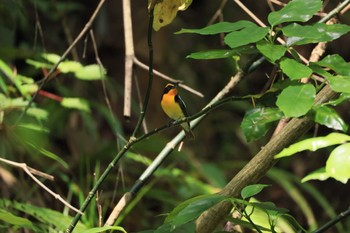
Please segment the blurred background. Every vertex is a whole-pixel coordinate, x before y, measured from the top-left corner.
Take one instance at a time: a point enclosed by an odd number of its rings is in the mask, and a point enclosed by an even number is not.
[[[0,157],[19,162],[25,162],[30,166],[55,176],[55,182],[45,181],[48,186],[78,208],[96,180],[128,139],[135,126],[140,112],[136,86],[137,81],[142,96],[144,96],[148,81],[148,73],[136,66],[134,72],[132,112],[130,119],[123,118],[124,66],[124,43],[122,9],[121,1],[106,1],[93,26],[100,59],[107,71],[106,87],[112,110],[112,117],[107,106],[101,81],[83,81],[75,78],[70,74],[58,73],[42,89],[61,97],[79,97],[88,101],[91,111],[87,112],[63,107],[56,101],[39,94],[34,105],[49,111],[48,119],[39,123],[47,129],[46,133],[12,127],[21,112],[14,110],[6,113],[0,128]],[[246,111],[254,107],[251,101],[241,101],[227,104],[208,115],[194,131],[196,139],[185,142],[181,152],[174,151],[121,219],[121,225],[131,232],[158,227],[164,220],[163,214],[168,213],[181,202],[196,195],[217,192],[264,146],[273,133],[273,129],[262,139],[248,143],[240,129],[240,125]],[[29,65],[25,59],[39,59],[41,53],[63,54],[88,21],[99,1],[46,0],[24,1],[0,0],[0,58],[12,68],[13,72],[33,78],[37,81],[43,78],[46,71]],[[193,52],[226,48],[219,36],[203,36],[192,34],[173,34],[183,28],[200,28],[207,26],[222,1],[207,1],[194,1],[185,12],[179,12],[174,22],[153,34],[154,58],[154,68],[202,93],[203,99],[180,88],[180,93],[187,106],[189,114],[194,114],[207,104],[225,85],[235,73],[235,64],[232,59],[206,60],[194,60],[185,57]],[[324,149],[313,153],[302,153],[289,159],[284,159],[260,182],[273,185],[258,195],[258,200],[274,202],[278,207],[289,209],[292,215],[307,229],[315,228],[316,221],[320,225],[330,219],[326,211],[338,213],[348,208],[350,199],[350,187],[333,180],[308,182],[303,186],[298,181],[309,173],[324,165],[330,150]],[[130,188],[146,168],[147,159],[153,160],[171,138],[179,132],[180,128],[174,127],[157,134],[137,144],[111,173],[101,187],[98,202],[102,207],[102,215],[104,220],[122,195]],[[42,190],[20,170],[1,164],[0,171],[1,197],[52,209],[62,212],[64,208],[61,203]],[[148,65],[147,28],[148,20],[147,1],[132,1],[132,16],[135,52],[138,59]],[[145,120],[149,130],[162,126],[170,121],[160,108],[160,99],[167,81],[155,76]],[[271,63],[265,62],[260,68],[243,79],[231,94],[237,96],[261,93],[273,69]],[[97,63],[90,37],[86,37],[88,42],[81,41],[68,57],[85,65]],[[327,49],[327,54],[339,54],[346,60],[350,59],[349,34],[331,43]],[[223,21],[252,20],[232,1],[228,1],[223,11]],[[267,1],[248,0],[243,3],[263,21],[267,24],[267,14],[272,11]],[[98,226],[96,203],[92,203],[82,221],[89,226]],[[305,137],[329,134],[330,130],[320,126],[312,129]],[[337,108],[345,122],[349,122],[349,104]],[[325,13],[334,8],[340,1],[324,1]],[[309,58],[312,47],[297,47],[297,51]],[[350,24],[350,13],[339,16],[341,23]],[[39,148],[44,148],[55,155],[54,159],[40,152]],[[244,56],[240,58],[240,64],[244,65],[250,57]],[[22,122],[33,121],[28,117],[23,117]],[[350,229],[350,220],[343,223]],[[36,146],[30,146],[24,141],[29,141]],[[277,11],[280,6],[272,4]],[[315,17],[312,21],[316,22],[319,18]],[[333,232],[342,232],[335,228]]]

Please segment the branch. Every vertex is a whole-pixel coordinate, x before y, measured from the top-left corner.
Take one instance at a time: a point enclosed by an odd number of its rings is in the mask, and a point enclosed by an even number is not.
[[[38,179],[33,175],[33,174],[52,180],[55,178],[52,176],[32,168],[28,166],[24,163],[20,163],[1,158],[0,157],[0,161],[7,164],[21,169],[32,179],[41,187],[50,194],[56,199],[57,199],[66,206],[72,210],[78,213],[82,214],[83,213],[76,208],[71,205],[66,201],[58,194],[57,194],[51,190],[46,186]]]
[[[262,148],[258,154],[253,157],[244,168],[242,168],[239,172],[223,189],[220,193],[221,195],[235,197],[239,196],[240,191],[247,185],[258,182],[276,162],[274,156],[286,147],[293,143],[313,126],[313,121],[306,117],[302,118],[294,118],[283,128],[278,137],[274,137]],[[224,218],[229,212],[232,206],[229,202],[222,202],[202,214],[197,220],[197,232],[206,233],[212,232],[215,228]],[[315,105],[325,103],[337,95],[330,88],[328,84],[316,95]]]
[[[312,233],[322,233],[324,232],[331,227],[340,221],[350,216],[350,208],[346,210],[347,211],[342,212],[337,216],[333,219],[328,222],[320,228]]]

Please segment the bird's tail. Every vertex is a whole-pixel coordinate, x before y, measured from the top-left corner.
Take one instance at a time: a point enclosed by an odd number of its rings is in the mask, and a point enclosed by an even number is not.
[[[190,137],[193,139],[195,139],[195,136],[192,130],[191,130],[189,122],[185,122],[181,124],[181,125],[184,130],[187,137],[189,136]]]

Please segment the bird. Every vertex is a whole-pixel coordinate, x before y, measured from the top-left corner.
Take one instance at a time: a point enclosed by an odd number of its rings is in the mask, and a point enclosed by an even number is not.
[[[178,94],[177,84],[168,83],[165,87],[164,90],[161,100],[161,106],[166,115],[173,120],[179,120],[183,118],[188,116],[185,104],[181,98]],[[187,135],[189,135],[193,138],[195,137],[190,127],[190,125],[188,121],[185,122],[181,124],[181,125]]]

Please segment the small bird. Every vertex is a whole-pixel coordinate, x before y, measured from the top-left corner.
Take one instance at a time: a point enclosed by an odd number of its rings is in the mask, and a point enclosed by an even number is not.
[[[179,120],[183,118],[188,116],[187,113],[186,107],[183,101],[179,95],[178,96],[178,92],[177,88],[178,84],[167,84],[165,87],[162,97],[161,102],[161,106],[166,115],[170,118],[174,120]],[[190,126],[189,122],[185,122],[181,124],[181,125],[187,135],[191,135],[193,139],[194,135],[190,127]]]

